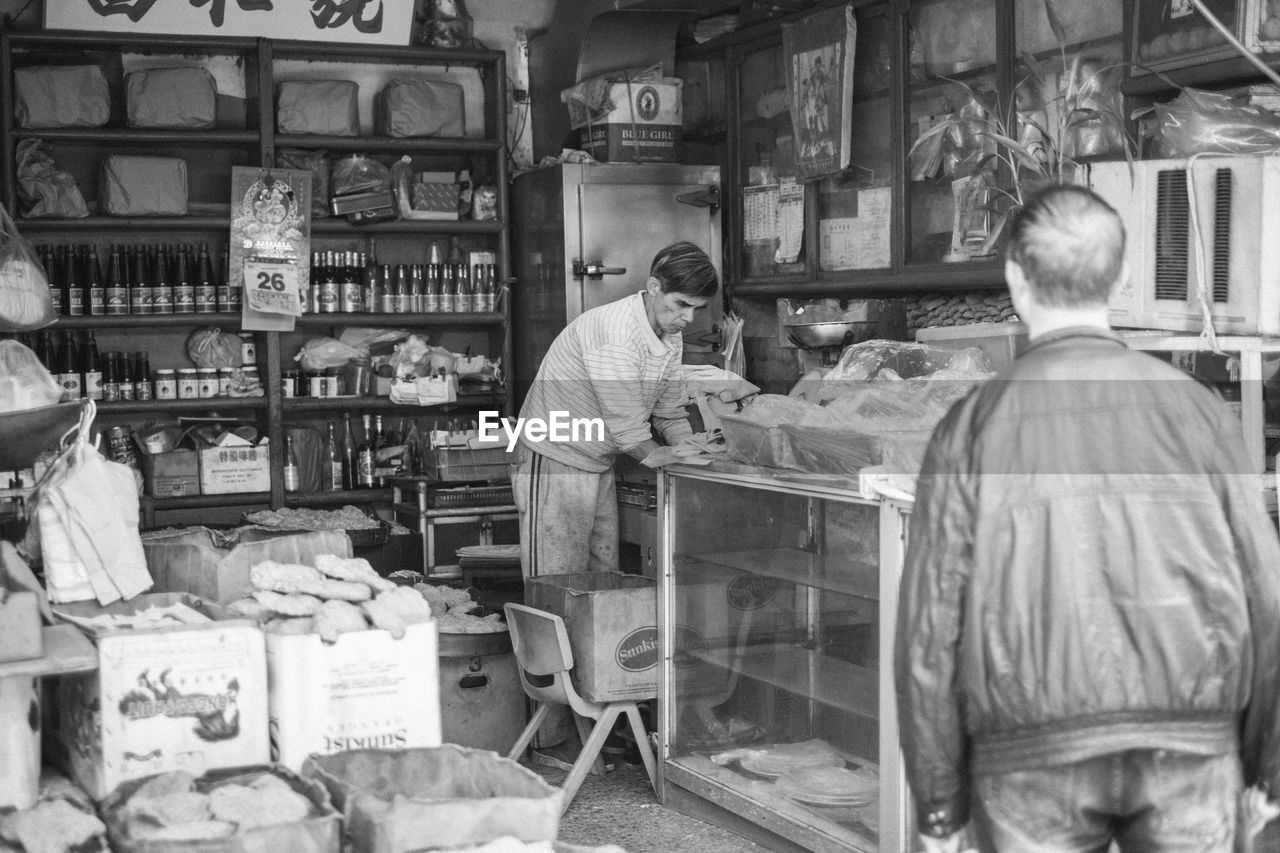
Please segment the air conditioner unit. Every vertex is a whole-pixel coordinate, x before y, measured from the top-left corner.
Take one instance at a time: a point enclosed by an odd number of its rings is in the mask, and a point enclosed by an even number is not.
[[[1200,297],[1202,282],[1214,332],[1229,335],[1280,335],[1280,156],[1216,156],[1185,159],[1095,163],[1090,168],[1088,184],[1120,213],[1126,228],[1130,279],[1111,297],[1111,321],[1114,326],[1195,332],[1203,330],[1203,315]]]

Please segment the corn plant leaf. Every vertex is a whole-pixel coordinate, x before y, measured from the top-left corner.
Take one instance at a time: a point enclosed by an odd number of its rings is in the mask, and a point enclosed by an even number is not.
[[[1033,80],[1039,85],[1043,86],[1046,77],[1043,65],[1039,61],[1030,51],[1024,49],[1022,52],[1022,59],[1029,72],[1028,77]]]
[[[1060,47],[1064,48],[1068,42],[1065,30],[1059,17],[1055,9],[1055,4],[1054,0],[1044,0],[1044,7],[1049,25]]]

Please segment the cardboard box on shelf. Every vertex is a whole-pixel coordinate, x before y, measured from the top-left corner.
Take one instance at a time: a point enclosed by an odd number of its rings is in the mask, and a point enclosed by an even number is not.
[[[607,104],[604,109],[594,109],[578,98],[584,84],[580,83],[562,93],[562,99],[569,107],[572,125],[582,131],[581,148],[601,162],[678,162],[683,134],[682,103],[682,81],[678,78],[664,78],[661,82],[622,82],[609,84]]]
[[[349,750],[440,746],[441,720],[436,624],[429,622],[409,626],[400,640],[393,639],[388,631],[377,629],[342,634],[334,644],[324,643],[317,634],[288,636],[267,634],[267,651],[272,749],[273,759],[296,771],[310,754],[328,754]]]
[[[226,619],[227,612],[217,605],[187,594],[146,594],[104,607],[87,601],[57,606],[56,613],[82,620],[108,615],[133,616],[151,608],[182,604],[211,621],[150,628],[86,627],[99,652],[98,672],[60,678],[53,688],[57,700],[44,705],[53,718],[46,727],[46,756],[95,799],[102,799],[124,781],[171,770],[185,770],[197,775],[209,769],[266,762],[269,757],[265,646],[261,630],[247,620]]]
[[[201,493],[205,495],[250,492],[266,492],[270,487],[269,452],[266,446],[246,446],[203,447],[199,452],[199,472]]]
[[[157,591],[193,594],[220,604],[226,604],[245,595],[251,587],[249,572],[253,565],[267,560],[312,565],[317,554],[336,554],[345,558],[353,555],[350,539],[344,530],[300,531],[247,525],[227,531],[216,531],[202,526],[142,534],[144,554]]]

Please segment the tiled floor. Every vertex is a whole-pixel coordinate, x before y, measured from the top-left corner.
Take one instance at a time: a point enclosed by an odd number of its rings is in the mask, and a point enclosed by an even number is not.
[[[558,841],[581,846],[617,845],[630,853],[764,853],[767,849],[731,832],[664,807],[656,799],[643,766],[621,763],[603,777],[589,774],[561,821]],[[560,770],[535,765],[531,767],[551,784],[560,786],[566,774]]]

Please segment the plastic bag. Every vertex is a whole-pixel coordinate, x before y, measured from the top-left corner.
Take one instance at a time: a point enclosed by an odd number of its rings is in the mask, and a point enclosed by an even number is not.
[[[327,152],[320,150],[282,149],[277,152],[277,167],[311,171],[311,214],[313,219],[330,217],[330,166]]]
[[[354,359],[368,358],[369,353],[330,337],[321,337],[308,340],[295,358],[304,370],[313,372],[332,367],[339,367]]]
[[[0,204],[0,332],[32,331],[53,323],[57,317],[52,301],[47,277],[30,245],[19,233],[7,210]]]
[[[44,143],[41,139],[29,138],[19,142],[17,149],[17,166],[18,196],[24,208],[24,216],[31,218],[49,217],[68,218],[80,218],[88,216],[88,212],[83,196],[75,179],[69,172],[58,168],[54,160],[44,149]]]
[[[1199,153],[1257,154],[1271,153],[1280,148],[1280,119],[1266,109],[1237,103],[1227,95],[1185,87],[1173,101],[1155,106],[1159,127],[1156,147],[1160,156],[1172,158],[1186,157]]]
[[[395,379],[413,380],[418,375],[426,376],[430,373],[429,362],[434,348],[430,347],[426,340],[417,335],[410,335],[404,342],[397,346],[390,360],[390,365]],[[423,365],[420,373],[419,365]]]
[[[14,340],[2,340],[0,344],[0,414],[54,405],[59,401],[62,389],[30,349]]]
[[[369,357],[379,345],[389,345],[409,337],[410,331],[398,329],[363,327],[348,327],[340,333],[339,340],[343,343],[360,350],[363,357]],[[384,351],[388,354],[393,351],[392,347],[386,346]]]
[[[237,335],[223,333],[217,328],[208,327],[194,330],[187,342],[187,354],[199,368],[237,368],[241,366],[241,340]]]
[[[391,173],[388,167],[361,154],[353,154],[337,160],[333,163],[331,173],[331,191],[334,196],[338,196],[387,190],[391,188]]]

